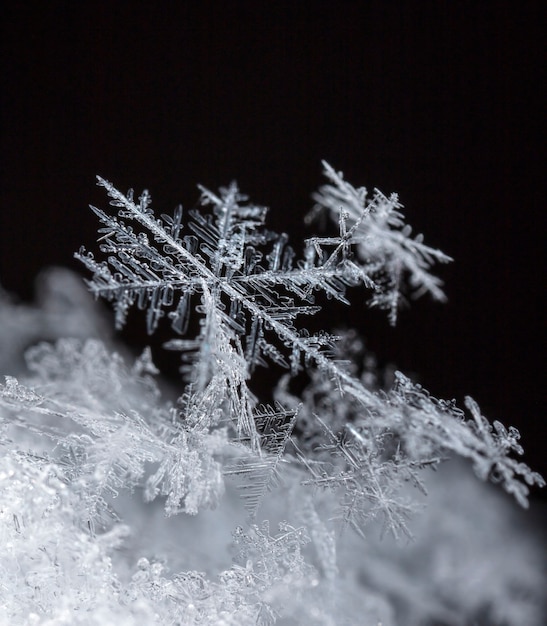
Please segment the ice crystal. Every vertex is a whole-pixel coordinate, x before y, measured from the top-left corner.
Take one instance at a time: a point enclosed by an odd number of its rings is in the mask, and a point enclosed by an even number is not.
[[[0,299],[1,339],[7,355],[17,354],[30,337],[58,338],[55,343],[38,342],[26,352],[26,368],[9,369],[0,393],[0,621],[12,624],[211,624],[241,626],[281,624],[375,624],[478,623],[534,626],[542,620],[541,593],[545,580],[529,535],[520,535],[515,554],[527,559],[518,569],[522,593],[505,561],[488,574],[495,582],[469,587],[474,558],[490,563],[504,549],[473,535],[469,524],[498,523],[493,536],[508,543],[508,504],[492,499],[490,512],[481,513],[478,494],[468,506],[462,492],[492,495],[448,474],[440,481],[429,471],[453,456],[465,459],[479,478],[499,484],[526,508],[530,486],[544,484],[543,479],[514,457],[522,454],[518,430],[487,421],[472,398],[466,400],[467,413],[450,401],[438,400],[399,372],[392,387],[380,390],[366,356],[364,368],[355,359],[362,347],[354,333],[309,332],[301,318],[318,313],[322,295],[348,305],[350,288],[363,287],[394,322],[405,291],[442,300],[441,281],[431,273],[431,264],[451,260],[410,233],[397,198],[354,187],[326,163],[327,184],[318,191],[313,216],[325,211],[333,218],[334,231],[307,239],[301,259],[289,245],[287,236],[266,229],[266,208],[251,203],[234,182],[216,193],[201,187],[201,209],[156,217],[146,190],[137,200],[100,178],[114,211],[91,207],[101,221],[99,245],[104,261],[82,248],[77,256],[91,272],[90,292],[113,303],[117,327],[123,326],[133,305],[145,311],[148,333],[167,321],[175,334],[165,347],[181,351],[182,387],[177,402],[164,401],[154,378],[158,373],[148,348],[132,365],[98,339],[82,340],[82,325],[98,335],[102,326],[69,306],[67,338],[60,337],[62,324],[52,312],[17,308],[6,298]],[[271,384],[273,401],[269,404],[251,392],[252,377],[270,363],[287,369],[287,374]],[[457,510],[438,502],[429,514],[419,513],[430,491],[438,501],[444,485],[460,499]],[[462,561],[458,541],[471,536],[473,550]],[[390,541],[402,536],[417,540],[411,552]],[[50,286],[68,285],[67,277],[54,272]],[[76,288],[67,300],[84,302]]]

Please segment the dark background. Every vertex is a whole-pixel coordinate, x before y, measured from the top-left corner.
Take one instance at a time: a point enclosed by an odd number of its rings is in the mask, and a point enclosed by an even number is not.
[[[11,3],[2,16],[1,186],[0,283],[21,298],[31,299],[35,274],[47,264],[78,267],[71,254],[82,244],[94,249],[97,223],[86,204],[107,205],[93,181],[98,172],[122,189],[149,187],[159,212],[168,212],[179,202],[191,208],[198,198],[196,182],[215,188],[234,179],[256,202],[270,206],[270,227],[290,232],[296,248],[307,232],[301,219],[311,206],[310,194],[322,183],[320,159],[326,159],[356,185],[399,193],[409,222],[433,245],[455,257],[455,264],[437,269],[445,280],[449,303],[443,306],[424,299],[402,313],[395,330],[380,313],[366,311],[358,301],[352,310],[331,309],[325,313],[325,325],[356,325],[382,363],[393,362],[406,373],[414,373],[433,394],[461,402],[470,393],[489,417],[520,428],[528,462],[546,474],[545,445],[543,335],[544,230],[541,217],[545,190],[543,140],[545,101],[543,2],[338,2],[159,2]],[[134,342],[145,341],[134,328],[126,336]]]

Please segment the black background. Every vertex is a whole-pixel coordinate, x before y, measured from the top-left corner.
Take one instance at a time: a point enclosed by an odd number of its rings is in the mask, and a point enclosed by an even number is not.
[[[432,244],[455,258],[455,264],[439,268],[450,302],[443,306],[424,299],[402,313],[397,329],[390,328],[383,314],[366,311],[358,300],[352,310],[331,309],[324,314],[325,325],[356,325],[382,363],[392,362],[405,372],[419,374],[419,380],[435,395],[462,401],[470,393],[489,417],[520,428],[528,462],[545,474],[543,331],[544,231],[542,220],[545,187],[543,167],[544,63],[543,2],[338,2],[123,2],[9,3],[2,16],[2,146],[0,283],[10,291],[30,300],[35,274],[52,263],[77,268],[71,254],[82,244],[94,249],[97,223],[86,204],[106,205],[93,180],[98,173],[122,188],[150,189],[158,212],[167,212],[180,202],[191,208],[198,198],[196,182],[214,188],[234,180],[258,203],[270,206],[270,227],[289,232],[296,249],[307,232],[301,219],[311,206],[310,194],[322,183],[320,159],[326,159],[354,184],[399,193],[409,222]],[[133,328],[126,336],[135,341],[144,341]]]

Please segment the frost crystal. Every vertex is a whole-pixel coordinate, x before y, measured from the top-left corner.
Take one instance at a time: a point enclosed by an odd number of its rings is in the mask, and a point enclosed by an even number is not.
[[[250,203],[234,183],[216,193],[200,187],[203,209],[155,217],[147,191],[136,200],[101,178],[98,183],[107,190],[113,213],[91,207],[103,225],[99,230],[100,261],[83,249],[76,255],[93,274],[88,284],[93,294],[112,301],[118,328],[134,305],[144,311],[149,334],[168,321],[175,335],[165,347],[181,351],[183,386],[177,402],[164,401],[154,378],[158,373],[148,348],[131,366],[98,339],[60,338],[55,344],[39,342],[26,352],[27,372],[8,376],[0,387],[0,621],[11,624],[217,624],[235,626],[472,623],[520,625],[542,622],[541,591],[545,581],[530,538],[522,533],[515,550],[526,557],[517,581],[504,562],[491,575],[495,585],[479,581],[471,591],[467,581],[477,572],[473,558],[489,564],[500,548],[474,536],[469,525],[496,519],[497,535],[505,540],[507,504],[492,500],[493,514],[483,514],[476,504],[466,512],[464,490],[494,497],[474,484],[440,473],[450,490],[465,503],[452,512],[444,502],[428,514],[417,514],[431,490],[437,503],[444,485],[428,471],[452,456],[465,459],[481,479],[501,484],[525,508],[530,486],[544,484],[543,478],[513,457],[523,454],[517,429],[488,423],[473,400],[465,400],[468,413],[426,391],[397,372],[392,389],[378,390],[370,356],[362,368],[355,333],[308,332],[301,317],[317,314],[322,295],[348,305],[349,288],[362,287],[371,295],[370,304],[387,309],[393,324],[407,284],[413,296],[427,293],[442,301],[441,281],[430,273],[432,263],[451,260],[411,235],[396,197],[355,188],[326,163],[327,184],[316,195],[313,216],[325,210],[336,225],[332,233],[308,238],[301,259],[289,245],[287,234],[276,234],[265,228],[266,208]],[[0,299],[0,317],[11,331],[1,337],[9,354],[41,328],[53,332],[35,310],[36,328],[18,331],[16,307]],[[272,403],[265,404],[250,391],[258,367],[274,364],[288,371],[272,388]],[[416,539],[412,561],[389,542],[402,536]],[[457,545],[462,535],[477,543],[464,563]]]

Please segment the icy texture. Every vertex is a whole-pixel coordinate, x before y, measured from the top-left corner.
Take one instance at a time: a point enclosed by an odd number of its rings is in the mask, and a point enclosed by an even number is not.
[[[433,262],[448,262],[452,259],[440,251],[425,245],[421,234],[411,238],[412,229],[404,220],[397,194],[392,194],[388,197],[376,189],[370,198],[365,188],[355,188],[343,178],[343,174],[334,170],[328,163],[323,162],[325,174],[330,181],[313,196],[317,204],[308,219],[326,209],[334,221],[338,221],[342,210],[352,231],[351,242],[356,245],[358,262],[362,273],[375,278],[377,285],[381,286],[372,298],[371,305],[388,310],[390,322],[394,325],[403,296],[401,291],[407,277],[415,297],[428,292],[435,300],[445,301],[441,280],[428,271]]]
[[[116,214],[92,208],[101,220],[100,245],[104,262],[82,249],[77,255],[92,272],[90,291],[113,302],[118,326],[123,325],[131,305],[145,310],[149,333],[167,318],[176,334],[167,347],[182,351],[183,390],[175,404],[162,399],[154,378],[157,372],[148,349],[132,365],[98,339],[65,338],[28,349],[26,374],[7,376],[0,390],[0,622],[12,624],[212,624],[242,626],[278,624],[464,625],[473,623],[530,626],[542,624],[543,554],[529,531],[516,531],[510,504],[468,477],[468,464],[481,479],[498,483],[525,508],[530,485],[543,485],[543,479],[514,457],[522,454],[518,430],[485,420],[473,399],[466,399],[467,414],[453,403],[436,399],[399,372],[390,389],[380,390],[366,354],[364,366],[354,356],[361,351],[355,333],[309,333],[299,319],[317,312],[316,292],[347,304],[347,287],[362,286],[372,293],[372,305],[386,307],[393,322],[405,285],[442,300],[439,280],[430,274],[430,263],[449,259],[410,235],[396,199],[354,188],[325,163],[328,182],[315,197],[318,207],[335,217],[336,234],[307,240],[302,260],[297,258],[286,237],[265,229],[265,208],[250,204],[233,183],[216,194],[202,188],[203,211],[192,211],[185,227],[181,207],[171,216],[154,217],[147,191],[136,202],[102,179]],[[27,309],[24,328],[16,321],[22,310],[5,298],[0,303],[1,334],[6,353],[14,356],[29,337],[57,338],[62,322],[51,310]],[[264,405],[249,390],[249,379],[271,361],[289,371],[271,390],[276,402]],[[453,471],[430,472],[450,456],[466,460]],[[90,334],[103,334],[93,315],[87,321]],[[64,300],[77,300],[77,288],[64,288]],[[84,319],[69,306],[66,319]]]

